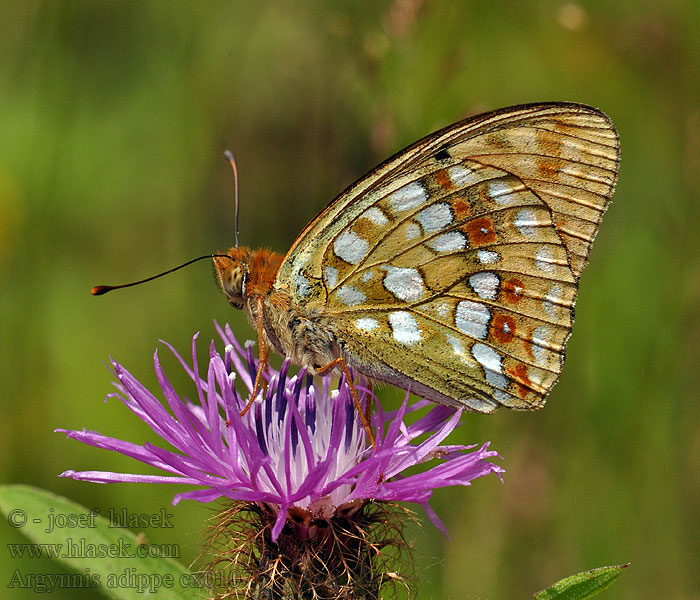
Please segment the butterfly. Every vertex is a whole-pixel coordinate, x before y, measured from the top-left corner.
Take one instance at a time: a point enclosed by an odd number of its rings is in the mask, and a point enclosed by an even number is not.
[[[471,117],[431,134],[394,155],[341,193],[304,228],[285,255],[237,246],[213,258],[218,281],[231,306],[245,310],[258,335],[261,364],[255,381],[257,391],[270,346],[315,374],[339,366],[349,378],[348,366],[369,378],[399,386],[437,403],[487,414],[501,406],[527,410],[539,408],[561,373],[567,341],[571,332],[579,278],[615,186],[619,160],[619,137],[610,119],[597,109],[581,104],[556,102],[515,106]]]

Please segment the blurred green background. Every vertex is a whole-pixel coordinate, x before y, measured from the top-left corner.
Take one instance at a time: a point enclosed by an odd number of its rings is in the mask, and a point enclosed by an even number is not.
[[[201,330],[200,349],[215,335],[213,321],[230,322],[241,338],[254,336],[243,316],[226,305],[206,262],[149,285],[96,299],[89,295],[91,285],[136,280],[198,255],[227,248],[233,241],[232,175],[221,154],[230,147],[237,155],[241,187],[241,243],[285,251],[306,222],[344,187],[401,147],[471,113],[531,101],[570,100],[597,105],[613,118],[621,135],[622,155],[619,184],[582,279],[576,322],[563,375],[545,409],[535,414],[500,412],[491,417],[468,415],[454,441],[491,441],[507,471],[503,486],[494,478],[435,493],[433,506],[448,526],[449,541],[429,525],[409,530],[418,550],[419,598],[520,599],[568,574],[604,564],[633,563],[605,597],[700,599],[700,169],[700,3],[692,1],[503,2],[398,0],[370,2],[246,2],[0,2],[0,451],[1,481],[38,485],[92,507],[148,512],[170,504],[174,488],[123,484],[103,486],[56,478],[65,468],[145,472],[131,460],[66,440],[54,427],[86,428],[134,441],[155,441],[153,434],[116,401],[102,402],[112,379],[102,362],[111,354],[145,382],[155,384],[150,358],[160,338],[187,352],[193,332]],[[181,544],[184,563],[195,558],[211,508],[187,501],[173,509],[175,528],[146,530],[150,541]],[[31,598],[33,591],[5,588],[14,572],[60,572],[60,567],[37,559],[10,559],[5,544],[24,539],[3,522],[0,581],[3,597]],[[89,598],[92,592],[55,591],[54,598]],[[174,381],[187,381],[161,351]],[[385,402],[390,405],[400,394],[386,389]]]

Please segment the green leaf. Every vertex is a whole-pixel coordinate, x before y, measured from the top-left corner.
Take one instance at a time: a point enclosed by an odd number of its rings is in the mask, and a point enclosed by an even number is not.
[[[576,574],[566,578],[545,589],[538,592],[533,596],[537,600],[585,600],[593,597],[611,585],[629,563],[623,565],[602,567]]]
[[[0,512],[4,513],[10,525],[18,529],[32,541],[31,549],[57,561],[82,574],[80,586],[92,587],[109,597],[122,600],[142,599],[155,589],[158,599],[188,600],[207,596],[206,589],[197,585],[196,577],[174,559],[148,556],[149,547],[141,542],[136,535],[125,529],[111,527],[108,520],[67,499],[43,490],[21,485],[0,485]],[[28,583],[28,575],[19,568],[14,571],[10,584],[19,587]],[[65,515],[75,527],[51,527],[58,515]],[[14,551],[25,551],[30,545],[13,545]],[[153,546],[149,550],[160,550],[164,549]],[[23,552],[29,558],[33,557],[30,552]],[[139,556],[145,552],[147,556]]]

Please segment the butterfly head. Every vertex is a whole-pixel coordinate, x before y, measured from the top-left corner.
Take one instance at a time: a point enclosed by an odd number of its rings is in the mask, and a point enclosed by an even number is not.
[[[226,254],[226,258],[218,256],[213,258],[217,280],[229,303],[236,308],[243,309],[247,294],[246,286],[249,274],[249,269],[250,251],[246,248],[231,248]]]
[[[266,249],[251,250],[244,247],[235,247],[230,249],[221,256],[213,256],[217,280],[221,288],[231,305],[239,309],[245,308],[247,300],[254,296],[266,296],[272,289],[276,274],[283,259],[283,256]]]

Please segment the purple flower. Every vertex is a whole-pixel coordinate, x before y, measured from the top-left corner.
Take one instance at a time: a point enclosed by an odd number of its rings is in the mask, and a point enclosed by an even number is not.
[[[285,360],[279,372],[268,367],[265,374],[266,386],[243,417],[239,416],[247,400],[240,392],[250,395],[257,365],[251,346],[241,347],[228,326],[223,330],[216,326],[226,348],[220,355],[211,343],[206,378],[199,376],[195,334],[192,345],[192,366],[167,344],[195,384],[197,399],[193,402],[179,395],[165,376],[156,351],[154,358],[155,370],[167,407],[117,362],[112,360],[118,392],[107,395],[118,398],[175,449],[167,450],[148,443],[140,445],[90,431],[56,430],[87,444],[121,453],[162,470],[171,475],[146,475],[97,471],[66,471],[60,476],[99,483],[130,482],[189,484],[203,487],[174,495],[174,504],[185,498],[207,503],[221,497],[258,504],[275,515],[270,537],[274,541],[280,535],[291,510],[303,509],[315,519],[328,519],[368,500],[416,502],[424,507],[434,524],[445,531],[428,502],[435,488],[456,485],[470,485],[471,480],[495,472],[500,478],[501,468],[487,460],[498,455],[484,446],[440,445],[459,422],[460,411],[437,405],[411,424],[404,422],[406,414],[431,404],[421,400],[409,406],[408,393],[399,411],[384,414],[377,402],[370,421],[376,434],[376,449],[367,442],[346,382],[342,378],[337,388],[331,390],[331,376],[322,377],[319,386],[303,368],[293,378],[288,376],[289,360]],[[425,471],[403,476],[405,469],[430,461],[436,463]],[[369,390],[358,385],[360,400],[364,406],[372,394]]]

